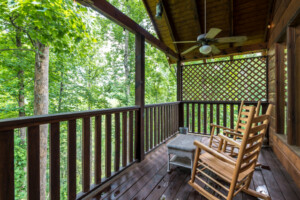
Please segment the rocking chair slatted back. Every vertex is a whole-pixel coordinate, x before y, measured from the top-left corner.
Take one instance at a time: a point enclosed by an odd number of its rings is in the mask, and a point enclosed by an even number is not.
[[[262,145],[269,121],[272,105],[269,105],[266,114],[260,116],[256,113],[260,112],[253,106],[241,106],[240,111],[241,115],[237,124],[237,130],[244,134],[239,147],[238,156],[234,162],[231,160],[226,161],[221,155],[218,155],[218,151],[208,147],[199,142],[193,143],[197,146],[192,177],[189,183],[194,188],[209,199],[215,199],[215,196],[208,195],[206,190],[200,187],[202,184],[212,189],[211,183],[219,184],[222,188],[226,187],[228,194],[223,194],[218,196],[225,199],[230,200],[241,191],[243,191],[251,195],[254,195],[260,198],[269,199],[269,197],[265,195],[257,193],[249,188],[249,187]],[[231,185],[228,188],[218,179],[207,176],[207,169]],[[228,143],[230,143],[231,139],[227,137],[221,137],[220,142],[221,144],[226,138]],[[203,174],[212,181],[205,181],[199,176]],[[207,152],[200,155],[201,149],[205,150]],[[201,180],[201,184],[197,184],[196,180]],[[220,191],[216,192],[216,188],[213,189],[218,195]]]

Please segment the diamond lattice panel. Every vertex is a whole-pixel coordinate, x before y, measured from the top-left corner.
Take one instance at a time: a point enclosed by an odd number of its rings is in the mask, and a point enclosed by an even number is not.
[[[201,64],[182,66],[182,100],[187,101],[193,100],[214,101],[237,101],[241,100],[250,101],[267,100],[267,78],[266,57],[255,57],[253,58],[240,59],[236,60]]]

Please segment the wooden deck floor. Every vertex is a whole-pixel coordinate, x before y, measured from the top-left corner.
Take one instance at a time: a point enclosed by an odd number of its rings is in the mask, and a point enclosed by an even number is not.
[[[175,200],[192,200],[205,199],[189,185],[187,183],[190,178],[190,170],[179,167],[173,166],[171,173],[167,174],[167,149],[165,143],[147,155],[145,160],[132,166],[129,171],[128,171],[98,194],[99,195],[93,199],[121,199],[128,200],[132,199],[137,200],[145,199],[150,200],[162,199]],[[264,165],[269,166],[270,169],[259,169],[255,171],[252,182],[250,187],[253,189],[261,185],[266,185],[272,200],[295,200],[300,199],[300,189],[295,184],[289,175],[280,163],[270,148],[263,148],[259,161]],[[257,199],[242,193],[241,193],[233,199]]]

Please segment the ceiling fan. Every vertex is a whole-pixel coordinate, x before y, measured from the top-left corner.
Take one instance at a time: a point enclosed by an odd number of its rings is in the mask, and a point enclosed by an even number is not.
[[[236,43],[240,44],[246,41],[248,37],[244,36],[239,36],[227,37],[215,38],[222,30],[218,28],[211,28],[206,34],[206,0],[205,1],[205,7],[204,11],[205,23],[205,33],[198,36],[196,41],[176,41],[172,43],[195,43],[197,44],[193,46],[182,52],[181,55],[184,55],[192,51],[197,48],[199,48],[200,53],[207,55],[210,53],[215,54],[219,54],[221,51],[213,44],[216,43]]]

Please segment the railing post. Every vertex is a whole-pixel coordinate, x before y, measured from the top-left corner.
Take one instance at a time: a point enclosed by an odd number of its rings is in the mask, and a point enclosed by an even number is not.
[[[178,60],[177,63],[177,101],[183,101],[182,100],[182,73],[181,60]],[[183,127],[184,126],[184,122],[183,118],[184,112],[183,113],[184,104],[181,102],[180,102],[178,106],[178,125],[179,127]]]
[[[7,131],[0,131],[0,161],[1,159],[0,166],[0,199],[2,199],[13,200],[14,198],[14,130],[11,130]]]
[[[138,33],[137,33],[135,37],[135,91],[135,104],[141,107],[140,108],[140,109],[137,113],[138,116],[135,118],[137,119],[136,124],[137,131],[136,132],[136,139],[135,146],[136,144],[135,158],[140,161],[144,159],[144,116],[145,94],[145,40],[144,36]]]

